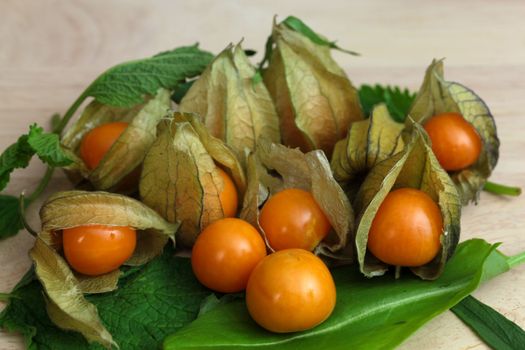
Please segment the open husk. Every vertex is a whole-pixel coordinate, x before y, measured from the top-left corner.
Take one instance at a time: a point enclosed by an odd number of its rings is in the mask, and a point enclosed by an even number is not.
[[[240,217],[258,228],[266,240],[264,231],[259,224],[259,212],[264,203],[271,195],[288,188],[298,188],[311,193],[331,223],[332,229],[326,238],[314,249],[314,253],[332,258],[342,262],[351,262],[353,258],[353,240],[354,214],[348,198],[333,177],[327,160],[323,152],[318,150],[304,153],[297,149],[292,148],[262,140],[259,145],[256,152],[249,155],[247,162],[247,174],[248,184]],[[267,240],[268,247],[273,250]]]
[[[477,131],[481,138],[483,146],[477,162],[465,169],[448,173],[455,183],[464,205],[471,201],[476,202],[484,185],[497,163],[499,152],[499,140],[497,136],[496,126],[492,115],[488,107],[483,100],[470,89],[459,83],[446,81],[443,74],[443,60],[434,61],[427,69],[423,83],[410,110],[409,115],[413,120],[423,124],[431,117],[437,114],[448,112],[455,112],[461,114]]]
[[[160,119],[167,114],[171,107],[169,90],[160,89],[155,97],[150,98],[143,104],[128,108],[123,108],[108,106],[94,100],[87,106],[78,120],[67,130],[60,142],[70,151],[70,155],[74,162],[71,166],[66,167],[65,171],[73,182],[78,183],[84,179],[88,180],[96,190],[120,190],[122,186],[118,186],[134,180],[135,186],[139,179],[125,179],[128,175],[133,177],[133,172],[140,167],[146,152],[156,138],[156,128]],[[126,122],[130,124],[105,155],[96,168],[90,169],[85,165],[80,156],[80,147],[83,137],[94,128],[112,122]],[[123,188],[129,192],[130,188]]]
[[[388,271],[388,266],[377,259],[367,250],[368,234],[373,220],[382,202],[391,190],[408,187],[418,189],[429,195],[438,205],[442,215],[444,228],[441,237],[441,250],[433,260],[426,265],[410,268],[414,273],[423,279],[436,279],[442,272],[446,262],[453,253],[459,241],[460,227],[461,201],[453,182],[437,161],[428,142],[426,134],[418,124],[414,124],[411,134],[407,136],[406,144],[402,151],[378,163],[370,170],[357,194],[354,205],[357,215],[356,245],[358,262],[361,270],[365,276],[370,277],[381,275]]]
[[[171,238],[174,242],[178,225],[168,223],[152,210],[136,200],[117,194],[102,192],[68,191],[56,193],[46,201],[40,211],[42,230],[29,254],[34,262],[36,274],[45,290],[47,312],[50,318],[60,328],[77,331],[84,335],[88,341],[96,341],[108,348],[115,346],[111,335],[102,324],[95,306],[86,300],[83,293],[102,293],[116,289],[120,273],[118,270],[99,276],[87,276],[74,272],[69,266],[62,254],[62,229],[90,225],[127,226],[137,229],[137,243],[134,255],[124,264],[133,265],[142,265],[162,253],[164,246]]]

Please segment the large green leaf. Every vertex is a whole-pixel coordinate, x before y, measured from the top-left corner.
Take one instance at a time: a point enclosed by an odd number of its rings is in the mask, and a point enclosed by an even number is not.
[[[118,107],[128,107],[142,103],[145,95],[152,95],[160,88],[170,89],[177,86],[185,79],[199,75],[213,58],[213,54],[201,50],[195,45],[193,46],[181,47],[160,53],[150,58],[126,62],[115,66],[102,73],[84,92],[82,96],[92,96],[99,102],[103,104]]]
[[[399,344],[427,321],[455,305],[474,290],[482,280],[504,272],[509,269],[507,258],[496,250],[496,245],[491,245],[482,240],[476,239],[462,243],[439,279],[429,282],[407,275],[396,281],[392,275],[372,280],[364,278],[353,266],[337,268],[333,272],[337,288],[337,303],[333,313],[327,321],[313,329],[302,332],[286,334],[271,333],[258,326],[251,320],[243,300],[217,306],[186,327],[167,338],[164,344],[164,350],[211,349],[303,349],[391,349]]]
[[[428,68],[422,85],[411,108],[409,114],[412,119],[422,124],[434,115],[449,112],[460,113],[477,131],[481,138],[483,145],[482,151],[476,163],[465,169],[449,173],[455,183],[462,200],[463,204],[477,200],[484,185],[496,165],[499,154],[499,140],[497,136],[495,121],[488,107],[483,100],[470,89],[458,83],[445,81],[443,70],[443,61],[433,61]]]
[[[457,316],[477,334],[483,341],[494,349],[503,350],[511,350],[521,348],[525,343],[525,331],[518,326],[517,324],[506,318],[495,310],[471,296],[469,296],[460,303],[450,310]]]

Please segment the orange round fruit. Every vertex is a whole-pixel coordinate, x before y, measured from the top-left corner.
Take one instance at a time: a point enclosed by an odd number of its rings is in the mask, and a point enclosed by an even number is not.
[[[312,328],[326,320],[332,312],[336,303],[336,288],[330,272],[323,262],[311,252],[301,249],[285,249],[269,255],[260,262],[251,274],[246,291],[246,299],[247,307],[252,318],[261,326],[270,331],[280,333],[302,331]]]
[[[260,214],[259,221],[271,247],[275,250],[279,250],[293,248],[299,248],[311,251],[319,244],[329,232],[331,228],[330,222],[310,192],[295,188],[284,190],[273,195],[267,200],[262,209]]]
[[[245,289],[249,276],[259,261],[266,257],[266,246],[258,231],[246,221],[235,218],[225,218],[216,221],[205,228],[197,238],[192,250],[191,262],[194,274],[203,285],[215,291],[225,293],[232,293],[241,291]]]
[[[444,113],[432,117],[425,123],[424,128],[430,137],[432,144],[432,149],[436,157],[443,168],[448,171],[457,171],[468,167],[475,163],[479,157],[482,147],[482,141],[476,129],[458,113]]]
[[[223,211],[224,217],[235,217],[237,212],[238,202],[238,195],[237,190],[233,181],[229,175],[225,171],[219,167],[217,167],[218,172],[222,179],[224,184],[223,190],[220,192],[219,197],[220,201]]]
[[[93,129],[86,134],[83,138],[80,147],[80,156],[89,169],[95,169],[108,151],[123,132],[128,127],[128,123],[122,122],[111,122],[113,123],[104,124]]]
[[[410,188],[402,188],[390,192],[381,204],[373,220],[368,237],[368,250],[380,260],[388,264],[399,266],[421,266],[431,261],[437,254],[441,248],[440,237],[443,231],[443,219],[438,205],[425,192]]]
[[[133,228],[120,226],[92,225],[87,225],[62,230],[62,241],[65,257],[70,266],[76,271],[83,274],[93,276],[101,275],[117,269],[127,260],[132,256],[136,246],[136,232]]]

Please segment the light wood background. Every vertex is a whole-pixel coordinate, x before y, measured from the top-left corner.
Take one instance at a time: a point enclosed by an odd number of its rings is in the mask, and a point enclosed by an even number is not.
[[[345,1],[278,0],[252,1],[155,1],[125,0],[57,1],[0,0],[0,151],[8,146],[35,121],[48,126],[49,116],[55,112],[63,112],[88,84],[105,68],[125,60],[148,56],[173,47],[200,42],[202,47],[217,53],[229,43],[244,39],[244,46],[262,51],[275,13],[282,19],[289,14],[294,14],[331,39],[338,39],[341,46],[363,53],[360,58],[336,53],[336,57],[355,84],[381,82],[401,85],[416,89],[422,80],[424,70],[433,58],[446,57],[446,77],[469,86],[485,99],[495,115],[501,142],[501,156],[492,180],[525,187],[525,20],[525,1]],[[462,239],[481,237],[492,242],[504,242],[501,248],[507,255],[525,251],[525,198],[501,198],[484,193],[478,206],[469,206],[464,211],[462,223]],[[404,343],[401,349],[485,349],[485,345],[449,311],[430,322]],[[525,264],[481,286],[473,295],[525,328]],[[27,253],[32,244],[32,237],[23,231],[17,236],[0,242],[0,291],[9,292],[30,265]],[[16,171],[6,193],[17,194],[24,189],[31,190],[43,173],[43,168],[36,160],[25,171]],[[24,344],[18,335],[0,332],[0,349],[22,349]],[[47,194],[68,187],[65,177],[57,173]],[[33,225],[38,226],[37,203],[31,208]]]

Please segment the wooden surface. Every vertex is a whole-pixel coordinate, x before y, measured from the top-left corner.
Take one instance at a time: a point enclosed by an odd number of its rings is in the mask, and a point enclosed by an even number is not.
[[[355,84],[374,82],[398,84],[416,89],[422,80],[424,69],[434,57],[446,57],[446,77],[469,86],[485,99],[495,116],[501,141],[500,159],[492,180],[525,187],[525,101],[525,3],[521,1],[377,1],[174,1],[65,1],[41,1],[2,0],[0,4],[0,151],[8,146],[35,121],[46,125],[52,112],[63,112],[88,84],[105,68],[125,60],[147,56],[172,47],[200,42],[202,47],[216,53],[228,44],[244,38],[244,46],[261,51],[271,26],[272,16],[294,14],[332,39],[338,39],[340,45],[362,53],[359,58],[335,54]],[[465,208],[462,222],[462,239],[481,237],[492,242],[504,242],[501,249],[509,255],[525,250],[525,198],[501,198],[484,193],[479,205]],[[485,349],[485,345],[449,311],[430,322],[404,343],[401,349]],[[525,264],[481,286],[473,295],[525,328]],[[30,265],[27,253],[33,239],[24,231],[16,237],[0,242],[0,291],[9,292]],[[17,194],[24,189],[32,190],[43,172],[43,167],[35,160],[27,170],[15,172],[6,193]],[[24,344],[18,335],[0,332],[0,349],[21,349]],[[63,174],[57,174],[48,193],[69,187]],[[31,209],[33,226],[38,226],[37,202]]]

